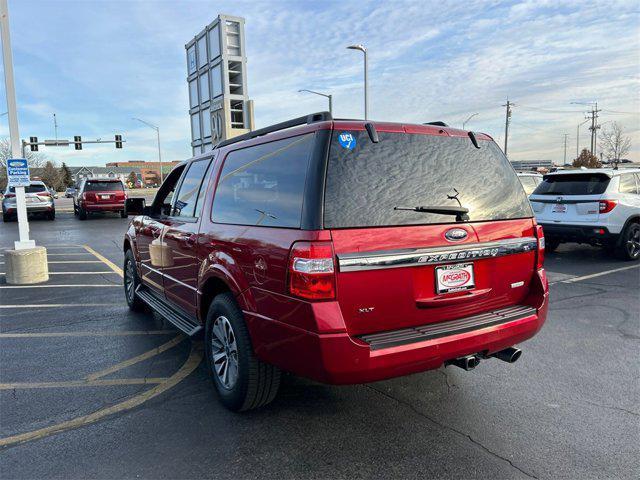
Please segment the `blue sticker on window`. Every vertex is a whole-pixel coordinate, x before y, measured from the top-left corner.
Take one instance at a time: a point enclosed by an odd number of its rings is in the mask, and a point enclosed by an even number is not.
[[[343,132],[339,134],[338,139],[341,146],[350,150],[354,149],[356,145],[356,138],[351,133],[347,132]]]

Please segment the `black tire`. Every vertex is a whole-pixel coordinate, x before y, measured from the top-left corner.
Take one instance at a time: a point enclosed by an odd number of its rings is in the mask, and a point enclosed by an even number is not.
[[[545,252],[553,253],[559,246],[560,245],[560,241],[558,239],[545,237]]]
[[[120,213],[120,218],[127,218],[128,215],[127,214],[125,210],[122,210],[118,213]]]
[[[78,216],[79,220],[86,220],[87,218],[87,213],[85,209],[81,207],[78,207]]]
[[[47,214],[48,221],[49,220],[51,221],[55,220],[55,210]]]
[[[281,372],[277,367],[264,363],[257,359],[253,351],[249,333],[245,324],[243,315],[232,294],[226,293],[216,296],[211,304],[207,315],[205,341],[206,358],[208,370],[221,403],[231,411],[244,411],[258,408],[268,404],[275,398],[280,384]],[[229,342],[228,346],[235,343],[235,368],[233,365],[233,347],[226,349],[224,353],[220,349],[222,342],[213,330],[214,326],[223,327],[227,325],[231,327],[230,334],[227,330],[227,338],[235,339],[235,342]],[[224,372],[233,372],[234,367],[236,371],[235,382],[224,385]],[[214,357],[221,354],[228,360],[224,371],[224,359],[218,359],[218,363],[214,366]],[[228,373],[229,380],[233,377],[232,373]],[[218,370],[222,373],[219,379]]]
[[[2,221],[7,223],[12,221],[12,216],[8,214],[3,213],[2,218],[4,220]]]
[[[145,310],[145,304],[139,299],[135,293],[136,290],[140,284],[140,280],[138,275],[134,256],[130,248],[125,253],[123,269],[124,275],[123,281],[125,296],[128,306],[131,310],[139,312]]]
[[[618,258],[628,261],[636,261],[640,259],[640,223],[636,222],[632,222],[627,225],[621,234],[619,243],[615,250],[615,253]]]

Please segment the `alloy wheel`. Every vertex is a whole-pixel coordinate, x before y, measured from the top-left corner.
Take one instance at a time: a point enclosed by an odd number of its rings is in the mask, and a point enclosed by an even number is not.
[[[125,286],[125,290],[129,303],[133,303],[135,293],[134,289],[135,285],[135,274],[134,267],[131,261],[127,261],[125,271],[125,276],[124,280]]]
[[[223,387],[229,390],[234,387],[238,379],[238,352],[235,334],[229,320],[224,316],[218,316],[213,324],[211,339],[211,356],[214,373]]]
[[[640,228],[636,227],[636,228],[631,229],[630,234],[626,242],[626,248],[630,258],[634,259],[640,257]]]

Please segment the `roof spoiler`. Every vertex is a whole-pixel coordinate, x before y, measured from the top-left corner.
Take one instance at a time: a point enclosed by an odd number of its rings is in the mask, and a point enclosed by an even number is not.
[[[302,125],[310,124],[323,121],[329,121],[333,120],[331,113],[325,111],[323,112],[319,112],[299,117],[256,130],[219,142],[214,148],[220,148],[235,143],[254,138],[278,131]]]

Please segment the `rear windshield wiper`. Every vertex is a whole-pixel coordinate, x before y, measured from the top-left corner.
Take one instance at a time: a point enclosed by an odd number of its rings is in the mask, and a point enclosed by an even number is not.
[[[470,209],[460,206],[459,207],[453,206],[425,206],[407,207],[397,206],[393,208],[395,210],[414,211],[424,213],[432,213],[446,215],[455,215],[457,221],[468,221],[469,219],[468,214]]]

